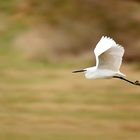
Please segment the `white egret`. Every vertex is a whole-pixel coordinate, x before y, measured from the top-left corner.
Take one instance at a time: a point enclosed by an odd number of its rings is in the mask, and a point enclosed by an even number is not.
[[[132,84],[136,85],[140,85],[139,81],[132,82],[132,81],[126,79],[124,74],[119,71],[122,62],[122,58],[124,54],[124,49],[121,45],[117,44],[116,43],[113,39],[110,38],[105,36],[105,37],[103,36],[97,44],[94,50],[96,61],[96,66],[87,68],[80,70],[73,71],[73,73],[82,72],[84,72],[86,78],[89,79],[99,79],[103,78],[105,79],[114,78],[118,78],[126,81]]]

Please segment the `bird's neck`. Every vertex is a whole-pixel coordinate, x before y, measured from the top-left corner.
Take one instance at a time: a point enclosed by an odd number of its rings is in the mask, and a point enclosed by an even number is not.
[[[96,67],[90,67],[86,69],[85,76],[87,79],[96,79],[95,76],[96,71]]]

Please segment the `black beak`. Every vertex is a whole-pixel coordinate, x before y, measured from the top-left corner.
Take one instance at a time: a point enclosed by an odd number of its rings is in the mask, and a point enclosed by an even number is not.
[[[83,69],[84,70],[78,70],[71,72],[74,73],[83,72],[87,71]]]

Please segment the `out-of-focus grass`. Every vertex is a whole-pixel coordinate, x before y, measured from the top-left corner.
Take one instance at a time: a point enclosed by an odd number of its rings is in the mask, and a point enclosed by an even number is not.
[[[74,35],[83,33],[85,36],[84,27],[83,30],[77,29],[82,32],[75,32],[76,27],[79,27],[79,21],[78,26],[73,21],[73,19],[84,22],[86,26],[92,23],[94,23],[91,27],[92,30],[97,19],[101,23],[107,23],[107,25],[103,25],[104,28],[110,31],[114,29],[124,29],[124,25],[127,29],[129,27],[120,23],[124,21],[123,20],[115,25],[115,22],[111,22],[114,16],[102,19],[104,15],[104,11],[108,11],[108,15],[109,15],[111,8],[104,9],[104,6],[100,6],[92,4],[90,10],[88,5],[83,4],[83,8],[79,8],[79,2],[75,6],[75,1],[69,2],[64,6],[64,11],[61,7],[54,3],[54,5],[50,0],[50,10],[43,6],[45,2],[35,1],[30,0],[29,7],[27,2],[27,8],[24,12],[24,2],[23,5],[23,14],[22,11],[22,4],[20,9],[20,1],[19,4],[19,9],[17,1],[14,0],[10,1],[8,0],[0,2],[1,20],[2,24],[0,38],[0,139],[5,140],[86,140],[84,139],[93,140],[140,140],[140,88],[118,80],[99,80],[93,81],[87,80],[80,74],[75,75],[70,72],[78,67],[82,67],[87,64],[76,63],[73,58],[70,63],[52,64],[46,62],[31,62],[23,59],[20,55],[21,54],[14,49],[14,43],[12,42],[19,32],[22,31],[29,26],[33,26],[34,22],[31,17],[31,13],[35,14],[35,19],[38,20],[37,15],[41,15],[51,24],[55,24],[63,27],[67,31],[71,31]],[[139,72],[133,69],[134,65],[129,66],[124,66],[124,70],[129,77],[139,78],[140,76]],[[134,27],[133,30],[129,29],[125,34],[135,36]],[[81,37],[76,36],[76,41],[78,37],[81,43]],[[99,33],[100,30],[95,31],[94,27],[94,33]],[[93,6],[97,8],[97,11],[91,12],[92,10],[96,10]],[[129,9],[125,11],[129,15],[127,11],[133,12]],[[86,32],[89,36],[93,33]],[[127,40],[132,37],[126,36]],[[137,23],[135,30],[139,27]],[[44,11],[39,11],[44,7]],[[85,16],[81,12],[87,13]],[[81,50],[81,47],[75,47]],[[25,11],[29,9],[29,13]],[[113,24],[108,25],[108,23],[113,23]],[[51,5],[55,7],[52,9]],[[90,18],[92,21],[88,22]],[[27,17],[31,18],[30,21]],[[36,5],[40,4],[39,7]],[[121,13],[121,15],[126,15]]]
[[[4,140],[39,140],[37,139],[44,140],[79,140],[91,139],[100,140],[116,140],[120,139],[127,140],[140,140],[140,88],[118,80],[98,80],[94,81],[86,80],[81,74],[75,75],[71,73],[75,66],[71,67],[66,67],[61,65],[61,67],[53,66],[37,62],[27,62],[17,55],[13,55],[14,52],[10,51],[8,55],[0,56],[3,61],[1,59],[0,70],[0,137]],[[124,66],[124,70],[131,77],[139,78],[139,72],[129,68],[128,66]]]

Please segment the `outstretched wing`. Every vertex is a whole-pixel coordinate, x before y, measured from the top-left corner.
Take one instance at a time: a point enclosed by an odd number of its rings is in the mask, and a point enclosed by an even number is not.
[[[116,44],[116,42],[112,39],[108,37],[104,37],[104,35],[97,44],[94,51],[96,57],[97,56],[98,56],[113,46],[117,45]]]
[[[97,45],[94,51],[95,52],[96,60],[96,64],[97,68],[102,69],[106,69],[114,71],[119,71],[120,66],[121,66],[123,54],[124,54],[124,48],[117,44],[116,44],[114,40],[106,37],[102,37],[98,44]]]

